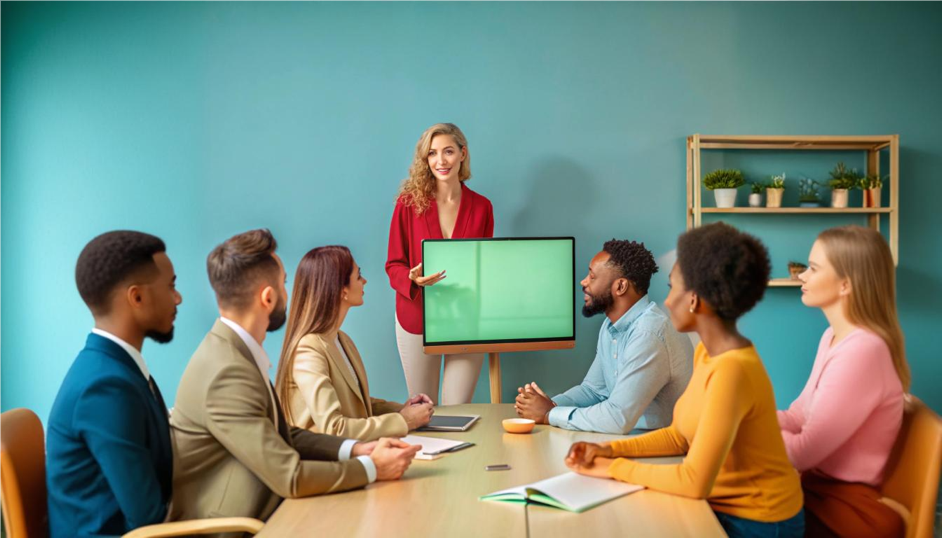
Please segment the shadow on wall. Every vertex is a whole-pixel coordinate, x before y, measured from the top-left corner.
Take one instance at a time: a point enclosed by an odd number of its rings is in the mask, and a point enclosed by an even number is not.
[[[586,223],[598,194],[595,190],[593,178],[573,160],[556,157],[548,157],[521,182],[529,186],[525,206],[511,219],[510,234],[514,236],[574,236],[578,239],[588,235],[589,228]]]
[[[900,148],[901,187],[899,191],[901,211],[900,220],[900,263],[897,269],[897,305],[906,305],[905,309],[899,312],[904,323],[908,317],[920,318],[922,314],[931,314],[937,311],[938,305],[937,297],[942,297],[942,279],[937,272],[940,261],[940,251],[930,245],[918,246],[915,252],[906,248],[909,244],[906,234],[911,228],[924,226],[921,215],[908,212],[907,209],[916,202],[915,198],[924,199],[939,199],[942,195],[942,182],[934,181],[921,183],[917,191],[907,186],[909,169],[917,173],[934,169],[935,154],[907,147],[903,141]],[[881,173],[888,173],[888,159],[881,159]],[[884,189],[885,204],[889,204],[889,193]],[[886,234],[886,227],[881,230]]]
[[[576,238],[576,283],[583,278],[581,268],[590,250],[593,255],[599,246],[585,244],[591,234],[590,221],[599,195],[597,181],[582,167],[574,161],[556,156],[547,156],[542,162],[521,180],[527,187],[525,201],[520,210],[508,220],[507,235],[519,237],[558,236],[572,236]],[[540,386],[553,393],[564,391],[582,379],[594,355],[595,337],[577,329],[577,346],[574,350],[515,353],[501,354],[509,360],[501,360],[503,389],[501,398],[505,402],[513,402],[518,386],[533,380],[533,372],[552,368],[554,378],[567,386]],[[534,361],[539,361],[545,368],[534,368]],[[577,326],[582,318],[577,304]],[[526,275],[516,275],[515,278],[526,279]],[[572,360],[579,357],[585,360]]]
[[[916,270],[910,265],[901,262],[897,269],[897,287],[902,282],[919,282],[918,289],[909,289],[904,292],[898,289],[898,294],[902,296],[905,292],[905,297],[897,296],[897,304],[906,304],[906,312],[900,312],[901,316],[912,316],[917,314],[934,312],[938,307],[938,298],[942,296],[942,281],[936,275]]]

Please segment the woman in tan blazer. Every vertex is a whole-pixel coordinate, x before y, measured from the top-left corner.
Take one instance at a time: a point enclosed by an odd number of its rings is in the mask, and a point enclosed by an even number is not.
[[[366,281],[348,249],[342,246],[326,246],[311,250],[302,259],[296,272],[284,344],[276,376],[276,389],[285,415],[291,425],[317,432],[369,441],[384,437],[401,436],[428,423],[433,411],[431,399],[423,394],[413,396],[404,405],[371,397],[365,368],[355,344],[340,328],[350,308],[362,305]]]

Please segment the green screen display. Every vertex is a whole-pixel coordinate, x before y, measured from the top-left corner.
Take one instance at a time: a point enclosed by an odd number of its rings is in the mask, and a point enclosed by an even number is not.
[[[427,240],[423,242],[423,274],[429,275],[445,270],[447,277],[432,286],[424,287],[424,331],[425,345],[456,343],[479,343],[574,339],[575,291],[573,238],[530,239]]]

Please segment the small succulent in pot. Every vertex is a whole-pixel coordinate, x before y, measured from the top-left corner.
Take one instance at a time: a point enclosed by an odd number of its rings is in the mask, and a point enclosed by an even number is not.
[[[881,206],[881,196],[883,184],[887,177],[883,177],[878,174],[871,174],[859,179],[856,186],[863,191],[862,207],[869,208],[876,208]]]
[[[832,190],[832,207],[837,208],[846,208],[848,205],[848,190],[854,188],[859,182],[862,176],[854,169],[848,170],[843,162],[839,162],[829,174],[833,178],[829,181],[829,185]]]
[[[814,179],[802,176],[799,180],[799,205],[802,207],[818,207],[822,204],[819,195],[819,190],[820,184]]]
[[[785,184],[786,175],[784,172],[780,175],[774,175],[770,177],[770,181],[766,186],[766,205],[770,208],[777,208],[781,207]]]
[[[761,207],[762,203],[762,193],[766,190],[766,185],[760,182],[753,182],[750,184],[749,207]]]

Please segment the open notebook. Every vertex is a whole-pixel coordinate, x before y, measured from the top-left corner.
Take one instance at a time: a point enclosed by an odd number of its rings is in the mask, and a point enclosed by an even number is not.
[[[481,501],[532,502],[559,508],[573,512],[581,512],[619,497],[644,489],[642,486],[620,482],[612,479],[590,477],[571,472],[527,485],[504,490],[480,497]]]

